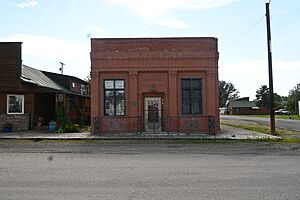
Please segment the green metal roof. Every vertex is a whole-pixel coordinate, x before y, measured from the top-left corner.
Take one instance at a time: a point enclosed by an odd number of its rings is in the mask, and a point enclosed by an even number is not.
[[[59,91],[66,93],[72,93],[71,91],[67,89],[56,83],[45,75],[42,71],[35,69],[25,65],[22,65],[22,69],[21,80],[28,83],[37,85],[37,86],[51,89]]]
[[[229,109],[230,108],[235,107],[249,107],[247,108],[257,107],[254,101],[238,100],[230,100],[228,104]]]

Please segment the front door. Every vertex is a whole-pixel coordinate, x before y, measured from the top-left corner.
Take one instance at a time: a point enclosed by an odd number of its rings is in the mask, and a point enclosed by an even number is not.
[[[161,124],[162,119],[161,108],[161,97],[145,97],[144,102],[144,115],[145,131],[148,132],[161,132]]]

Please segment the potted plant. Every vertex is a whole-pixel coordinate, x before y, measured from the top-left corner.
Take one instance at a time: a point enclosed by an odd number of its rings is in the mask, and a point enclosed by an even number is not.
[[[8,122],[5,122],[3,125],[3,132],[11,132],[12,130],[12,125],[13,127],[12,123]]]
[[[41,127],[44,119],[44,118],[40,116],[36,116],[38,117],[35,117],[35,121],[36,125],[40,127],[40,125]]]
[[[54,121],[52,119],[49,123],[49,125],[48,130],[51,131],[56,131],[57,129],[57,123]]]

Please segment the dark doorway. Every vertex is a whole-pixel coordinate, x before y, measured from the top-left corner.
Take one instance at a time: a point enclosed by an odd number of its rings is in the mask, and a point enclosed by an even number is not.
[[[35,109],[34,116],[35,118],[40,117],[42,117],[42,125],[48,125],[49,121],[54,120],[55,120],[55,93],[38,93],[40,94],[35,94],[35,103],[34,107]]]

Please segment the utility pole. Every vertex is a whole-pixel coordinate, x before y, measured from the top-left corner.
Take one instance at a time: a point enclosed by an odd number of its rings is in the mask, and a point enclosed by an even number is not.
[[[275,122],[274,108],[274,103],[273,84],[273,79],[272,64],[272,60],[271,41],[271,37],[270,18],[270,14],[269,10],[270,0],[269,3],[266,3],[266,16],[267,34],[268,53],[268,62],[269,80],[269,91],[270,107],[270,111],[269,109],[270,115],[270,120],[271,134],[275,135]]]
[[[60,62],[61,66],[59,69],[61,72],[62,75],[63,73],[63,66],[66,65],[62,62]]]

